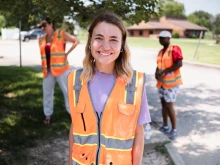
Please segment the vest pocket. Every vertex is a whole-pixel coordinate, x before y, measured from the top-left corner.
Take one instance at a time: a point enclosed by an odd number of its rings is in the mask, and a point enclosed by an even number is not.
[[[118,103],[118,108],[119,112],[127,116],[130,116],[134,114],[135,110],[135,106],[131,104]]]
[[[118,114],[119,115],[115,116],[115,124],[114,128],[116,132],[116,137],[123,138],[127,138],[129,139],[133,137],[134,136],[135,128],[136,128],[138,115],[137,110],[136,110],[134,105],[130,104],[118,103]]]

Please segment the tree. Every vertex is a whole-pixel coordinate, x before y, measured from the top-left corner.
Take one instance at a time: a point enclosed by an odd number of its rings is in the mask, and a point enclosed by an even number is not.
[[[6,23],[5,17],[2,15],[0,15],[0,31],[1,29],[1,28],[5,27]]]
[[[162,8],[162,12],[161,14],[166,16],[169,17],[185,17],[185,9],[184,4],[177,2],[173,0],[160,0],[160,4],[163,5]]]
[[[6,21],[4,17],[5,16],[0,15],[0,37],[1,35],[1,30],[4,26],[5,28]]]
[[[214,26],[214,34],[220,34],[220,14],[217,14],[215,17],[213,24]]]
[[[187,17],[187,19],[191,22],[207,28],[210,30],[212,30],[213,23],[212,25],[213,20],[213,16],[210,14],[204,11],[196,11],[194,12]]]
[[[62,22],[64,17],[64,16],[68,16],[73,19],[77,21],[82,27],[87,27],[93,17],[99,13],[103,11],[107,11],[114,12],[119,15],[120,15],[122,19],[129,23],[138,23],[143,20],[147,21],[149,17],[153,14],[157,15],[157,13],[161,11],[160,6],[158,3],[159,0],[98,0],[89,0],[85,1],[81,0],[15,0],[17,1],[11,0],[0,0],[0,11],[5,13],[9,13],[10,17],[13,18],[9,23],[14,24],[19,21],[17,20],[22,20],[22,24],[33,25],[40,21],[41,18],[47,16],[53,19],[57,22]]]

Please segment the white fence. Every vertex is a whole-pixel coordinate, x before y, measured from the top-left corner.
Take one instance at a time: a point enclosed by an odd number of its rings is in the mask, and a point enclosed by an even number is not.
[[[19,29],[17,28],[11,29],[3,28],[1,29],[2,35],[2,40],[8,40],[13,39],[13,36],[17,33],[19,33]]]

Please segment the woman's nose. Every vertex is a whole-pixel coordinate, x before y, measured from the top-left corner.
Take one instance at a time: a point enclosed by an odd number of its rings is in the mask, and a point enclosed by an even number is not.
[[[109,49],[110,47],[110,45],[108,41],[104,40],[103,43],[103,48],[105,49]]]

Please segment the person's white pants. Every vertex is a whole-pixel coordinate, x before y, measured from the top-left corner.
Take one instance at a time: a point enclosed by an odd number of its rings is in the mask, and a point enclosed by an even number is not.
[[[52,75],[50,71],[48,71],[47,75],[48,76],[43,79],[43,108],[45,116],[51,116],[53,112],[53,105],[54,89],[56,81],[57,81],[63,93],[65,101],[65,106],[68,113],[70,113],[69,108],[68,101],[67,84],[67,77],[70,71],[68,70],[59,76],[56,76],[56,77]]]

